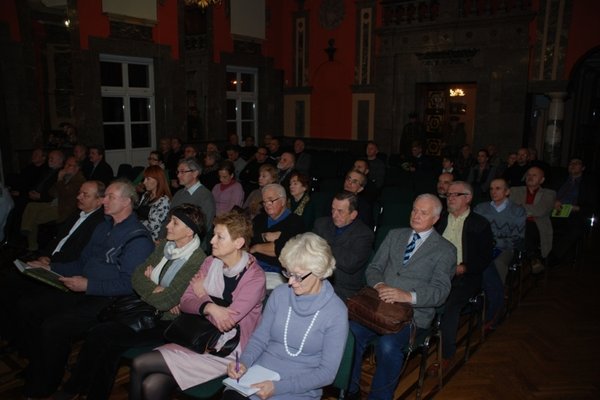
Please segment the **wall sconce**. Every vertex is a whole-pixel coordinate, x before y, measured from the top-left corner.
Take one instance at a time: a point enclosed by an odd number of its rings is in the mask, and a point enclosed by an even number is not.
[[[452,97],[461,97],[465,96],[465,93],[463,89],[459,88],[450,88],[449,91],[449,96]]]

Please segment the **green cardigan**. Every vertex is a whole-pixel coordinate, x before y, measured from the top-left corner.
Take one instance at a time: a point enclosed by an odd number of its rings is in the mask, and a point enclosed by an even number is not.
[[[132,275],[132,287],[141,299],[155,307],[159,310],[164,312],[162,318],[164,320],[173,320],[176,316],[169,312],[170,309],[179,304],[181,297],[188,286],[191,279],[200,268],[206,256],[200,247],[197,249],[179,271],[172,281],[169,287],[157,294],[152,291],[158,286],[143,274],[148,265],[155,266],[162,260],[166,241],[162,240],[147,260],[136,268]],[[168,262],[160,275],[165,273],[172,262]]]

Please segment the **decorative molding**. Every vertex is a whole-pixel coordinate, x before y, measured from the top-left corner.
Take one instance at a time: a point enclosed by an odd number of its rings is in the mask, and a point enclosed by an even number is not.
[[[111,37],[116,38],[128,39],[135,40],[152,41],[152,28],[148,26],[134,24],[123,22],[110,20],[110,33]]]
[[[340,25],[343,20],[345,16],[345,11],[344,0],[323,0],[320,7],[319,12],[319,21],[321,26],[326,29],[331,30],[335,29]]]
[[[473,58],[480,50],[472,47],[471,49],[453,50],[435,51],[420,53],[415,53],[416,57],[425,65],[431,66],[446,65],[467,64],[471,62]]]

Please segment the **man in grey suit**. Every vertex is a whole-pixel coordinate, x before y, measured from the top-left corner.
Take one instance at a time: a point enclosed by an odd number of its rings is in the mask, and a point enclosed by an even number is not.
[[[515,203],[524,207],[527,214],[525,230],[525,248],[529,257],[533,258],[532,265],[532,270],[534,273],[541,272],[544,268],[539,257],[546,258],[552,249],[553,235],[553,229],[550,218],[556,199],[556,192],[550,189],[546,189],[541,187],[545,180],[544,171],[538,167],[530,167],[525,174],[525,180],[526,186],[515,187],[511,189],[510,199]]]
[[[332,284],[337,295],[343,300],[357,293],[365,284],[364,274],[366,267],[366,263],[371,253],[374,239],[374,233],[365,223],[358,219],[358,201],[355,194],[348,192],[340,192],[333,197],[331,209],[331,216],[317,219],[312,231],[325,239],[330,246],[336,261],[336,267],[334,271]]]
[[[456,248],[435,231],[432,226],[438,221],[442,207],[440,200],[432,194],[422,194],[414,201],[410,219],[411,228],[395,229],[389,232],[368,267],[366,273],[367,284],[378,291],[380,299],[386,302],[408,302],[414,306],[414,319],[417,329],[428,329],[435,314],[435,307],[442,305],[450,291],[452,278],[456,261]],[[408,344],[411,334],[411,324],[395,334],[381,335],[351,320],[350,327],[356,340],[354,361],[349,398],[358,398],[362,358],[365,349],[372,339],[378,338],[375,348],[377,364],[368,399],[392,399],[404,360],[402,349]]]

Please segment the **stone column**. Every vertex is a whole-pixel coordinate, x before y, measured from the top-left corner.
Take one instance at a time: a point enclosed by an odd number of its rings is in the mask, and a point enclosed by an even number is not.
[[[544,146],[543,159],[551,165],[555,166],[560,164],[562,141],[562,134],[564,111],[564,100],[567,94],[566,92],[551,92],[544,94],[552,100],[551,101],[549,108],[548,118],[544,141]]]

